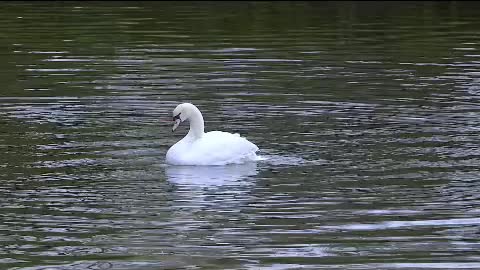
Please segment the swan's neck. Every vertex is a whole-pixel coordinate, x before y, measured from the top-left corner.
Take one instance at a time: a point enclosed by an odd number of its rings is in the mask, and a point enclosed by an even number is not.
[[[204,132],[204,122],[203,117],[200,111],[196,108],[194,108],[189,118],[190,125],[190,129],[187,135],[186,134],[186,138],[197,139],[201,138],[203,136]]]

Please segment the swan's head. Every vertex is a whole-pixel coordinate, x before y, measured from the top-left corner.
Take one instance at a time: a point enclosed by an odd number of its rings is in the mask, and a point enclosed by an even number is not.
[[[172,128],[172,132],[176,130],[180,123],[186,120],[190,117],[192,111],[195,106],[192,104],[188,103],[185,103],[178,105],[174,110],[172,114],[173,116],[174,125]]]

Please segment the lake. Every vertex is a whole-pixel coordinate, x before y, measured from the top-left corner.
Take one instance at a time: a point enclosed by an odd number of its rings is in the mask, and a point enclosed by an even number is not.
[[[11,2],[0,5],[0,244],[0,269],[25,270],[67,270],[232,269],[480,269],[480,141],[480,6],[478,2],[110,2]],[[219,130],[240,134],[257,145],[262,161],[238,165],[218,166],[172,166],[165,164],[166,151],[189,131],[185,122],[172,134],[172,110],[182,102],[192,102],[204,113],[206,131]]]

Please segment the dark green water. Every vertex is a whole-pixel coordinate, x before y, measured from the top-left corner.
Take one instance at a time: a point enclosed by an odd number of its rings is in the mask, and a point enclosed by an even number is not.
[[[480,7],[479,3],[454,2],[176,2],[1,2],[0,13],[0,269],[26,270],[97,269],[147,270],[160,269],[480,269],[480,179]],[[200,108],[206,121],[206,130],[237,131],[258,145],[265,161],[247,165],[216,167],[178,167],[165,165],[165,151],[187,132],[187,125],[182,125],[176,133],[171,134],[171,112],[180,102],[192,102]]]

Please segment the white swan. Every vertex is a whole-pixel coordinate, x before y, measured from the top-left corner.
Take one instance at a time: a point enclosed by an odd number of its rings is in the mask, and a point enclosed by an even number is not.
[[[218,131],[212,131],[204,134],[204,122],[202,114],[196,106],[190,103],[184,103],[177,106],[173,112],[173,118],[174,124],[172,132],[178,127],[180,123],[188,119],[190,123],[190,129],[187,135],[175,144],[167,151],[166,158],[167,163],[173,165],[215,165],[238,164],[258,160],[256,153],[258,147],[238,134],[234,134]]]

